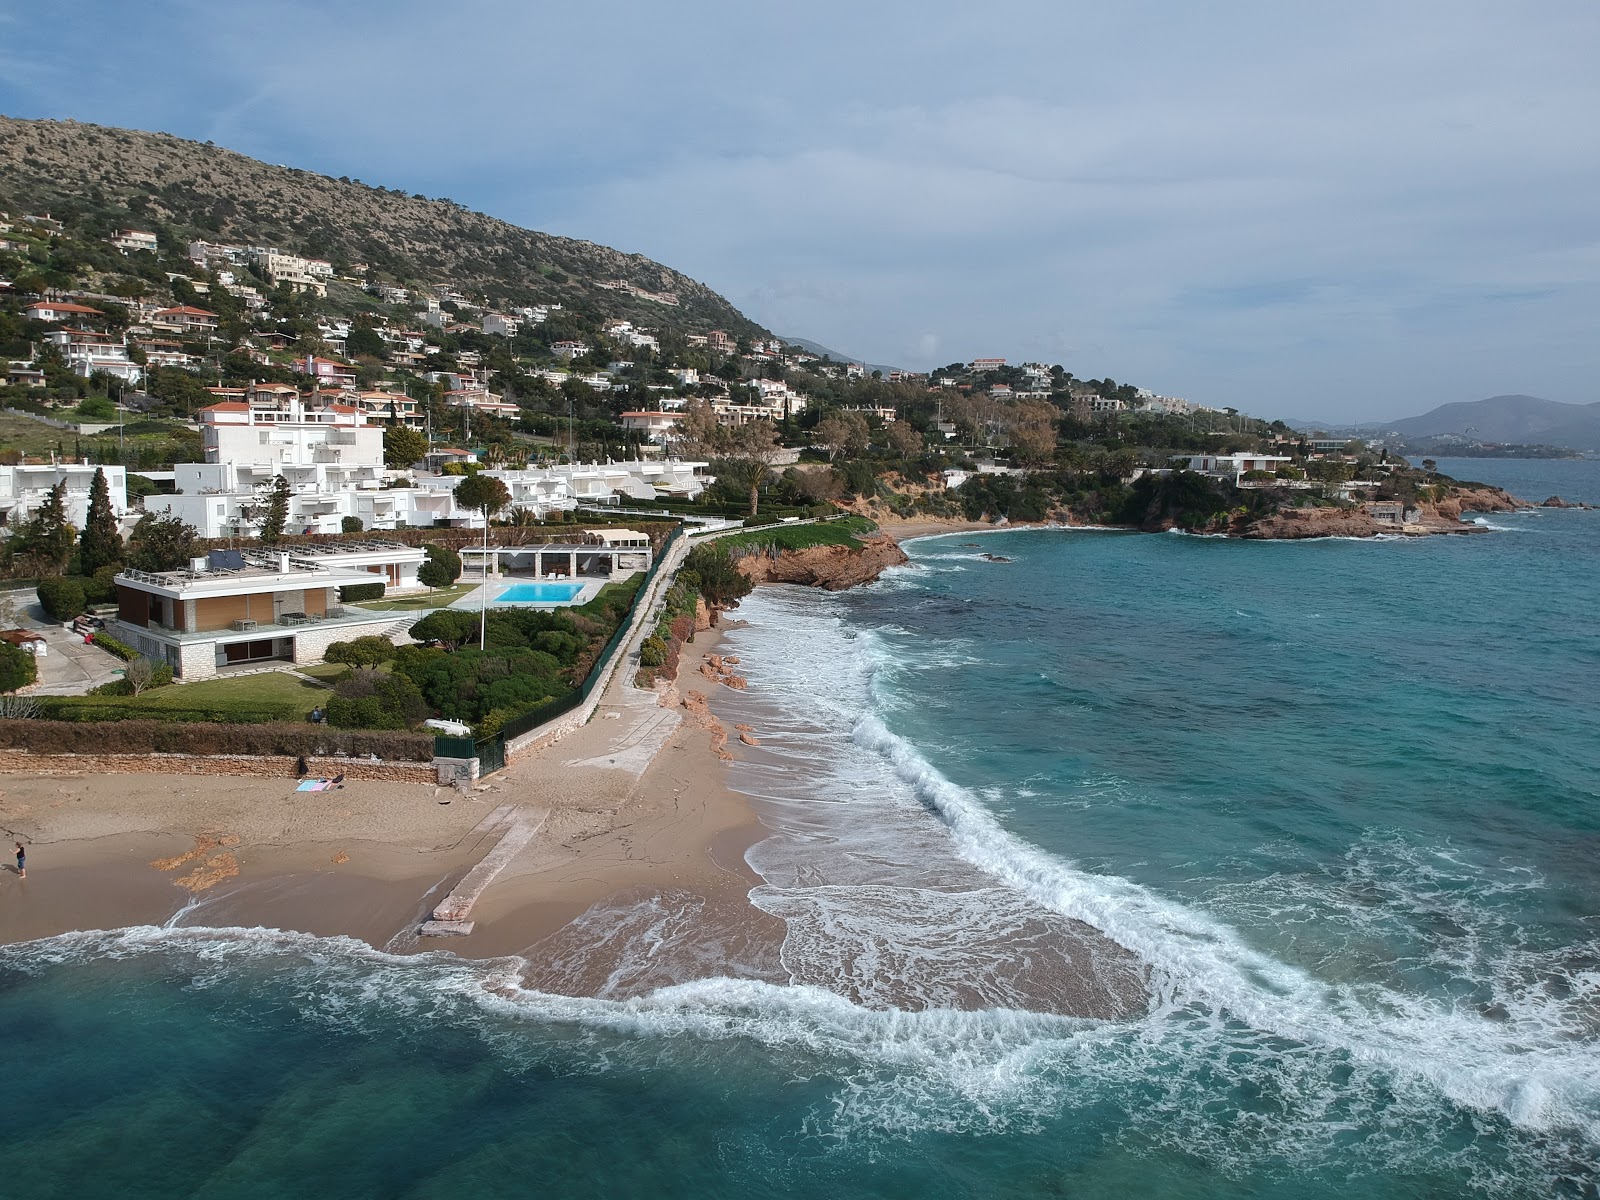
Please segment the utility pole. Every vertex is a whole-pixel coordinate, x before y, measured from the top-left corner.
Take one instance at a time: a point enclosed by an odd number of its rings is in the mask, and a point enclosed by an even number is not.
[[[486,623],[487,601],[488,571],[487,543],[489,526],[489,515],[487,509],[483,510],[484,525],[483,557],[481,567],[483,580],[480,592],[480,651],[486,650]]]

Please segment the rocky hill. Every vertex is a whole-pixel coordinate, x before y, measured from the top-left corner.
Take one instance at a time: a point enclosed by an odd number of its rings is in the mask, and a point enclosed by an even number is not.
[[[288,252],[330,259],[343,270],[364,262],[378,278],[403,285],[450,283],[470,297],[480,293],[491,305],[557,303],[585,312],[602,312],[679,334],[721,329],[735,335],[770,336],[710,288],[650,259],[589,242],[526,230],[454,203],[261,162],[226,149],[164,134],[103,127],[70,121],[26,120],[0,116],[0,211],[83,215],[158,232],[164,245],[178,247],[193,239],[275,246]],[[619,278],[649,292],[677,294],[679,305],[665,305],[599,286]]]
[[[1511,443],[1540,443],[1586,450],[1600,450],[1600,403],[1570,404],[1524,395],[1501,395],[1478,401],[1446,404],[1419,416],[1386,423],[1384,427],[1416,438],[1465,433],[1484,441]]]

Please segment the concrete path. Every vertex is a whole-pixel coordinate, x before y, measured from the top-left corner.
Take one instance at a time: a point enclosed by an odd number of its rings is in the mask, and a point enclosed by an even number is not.
[[[501,822],[504,830],[498,842],[462,879],[451,893],[434,909],[430,920],[423,923],[419,933],[425,936],[443,936],[471,933],[475,923],[469,919],[473,906],[503,870],[533,839],[548,818],[548,812],[504,805],[498,812],[506,813]]]

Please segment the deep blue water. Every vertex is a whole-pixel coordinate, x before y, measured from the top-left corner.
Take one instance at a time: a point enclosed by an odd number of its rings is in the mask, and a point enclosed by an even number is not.
[[[0,1028],[12,1085],[0,1094],[7,1195],[292,1197],[337,1184],[342,1195],[1411,1197],[1595,1195],[1600,1145],[1600,767],[1600,512],[1544,511],[1490,518],[1476,537],[1270,544],[1087,531],[1020,531],[913,542],[914,567],[837,597],[771,588],[745,603],[752,625],[734,635],[768,760],[734,770],[778,832],[750,855],[768,881],[752,899],[788,922],[787,985],[711,978],[624,1001],[567,999],[516,990],[511,966],[382,956],[352,943],[264,933],[136,930],[0,949]],[[1150,1003],[1129,1017],[1102,1021],[1033,1013],[1010,976],[1043,916],[1086,920],[1150,963]],[[1441,469],[1524,495],[1600,502],[1600,462],[1441,461]],[[941,1005],[969,983],[991,1008],[962,1012]]]

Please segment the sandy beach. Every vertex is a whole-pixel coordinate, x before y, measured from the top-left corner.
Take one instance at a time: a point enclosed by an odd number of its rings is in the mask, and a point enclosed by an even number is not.
[[[676,688],[665,697],[633,687],[620,671],[591,721],[580,730],[464,791],[428,785],[352,781],[327,792],[296,792],[293,780],[64,773],[0,775],[0,838],[27,843],[29,874],[24,881],[9,866],[0,879],[0,942],[27,940],[74,930],[162,924],[271,928],[354,936],[391,951],[444,950],[475,957],[527,954],[537,986],[577,994],[630,989],[614,980],[618,964],[591,928],[607,914],[656,909],[694,914],[715,941],[736,930],[742,958],[770,969],[780,934],[776,923],[750,907],[744,897],[756,881],[742,854],[763,833],[746,799],[726,788],[709,716],[697,721],[679,699],[725,686],[698,673],[705,654],[714,653],[719,634],[711,630],[684,649]],[[511,819],[538,830],[476,897],[467,936],[420,938],[417,928],[496,846]]]

